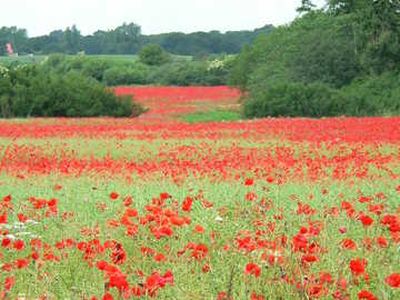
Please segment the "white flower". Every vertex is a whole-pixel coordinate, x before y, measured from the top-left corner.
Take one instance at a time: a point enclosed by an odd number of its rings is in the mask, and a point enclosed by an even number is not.
[[[223,220],[223,218],[218,215],[215,219],[215,221],[220,222],[224,221]]]
[[[7,234],[5,237],[11,240],[16,240],[16,236],[12,234]]]

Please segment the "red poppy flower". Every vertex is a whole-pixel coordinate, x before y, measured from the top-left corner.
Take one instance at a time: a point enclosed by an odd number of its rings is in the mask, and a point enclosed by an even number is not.
[[[201,225],[196,225],[194,229],[194,230],[196,233],[200,233],[200,234],[205,232],[204,226],[203,228]]]
[[[28,266],[29,264],[29,260],[27,259],[17,259],[14,264],[17,269],[22,269]]]
[[[6,224],[7,222],[7,218],[8,220],[7,215],[7,214],[5,211],[4,213],[0,215],[0,224]]]
[[[5,291],[10,291],[15,284],[15,277],[8,277],[5,279],[4,286]]]
[[[364,290],[363,290],[358,293],[358,299],[363,300],[378,300],[378,298],[372,293],[368,291]]]
[[[245,181],[245,186],[252,186],[254,184],[254,180],[251,178],[247,178]]]
[[[250,300],[265,300],[265,297],[262,295],[258,295],[254,292],[253,291],[250,297]]]
[[[182,203],[182,210],[187,212],[191,211],[192,206],[193,202],[193,199],[189,197],[186,197],[184,201]]]
[[[370,217],[366,215],[363,215],[359,217],[359,219],[365,227],[369,226],[373,224],[373,219]]]
[[[113,296],[109,293],[108,292],[104,294],[102,298],[102,300],[114,300]]]
[[[18,251],[22,251],[24,249],[25,245],[24,241],[22,240],[16,240],[15,242],[14,240],[13,247],[13,248],[17,250]]]
[[[365,269],[367,265],[367,260],[358,258],[350,261],[350,267],[352,274],[358,276],[358,275],[362,275],[365,271]]]
[[[353,240],[349,239],[344,239],[342,242],[342,247],[349,250],[355,250],[357,249],[357,245],[356,244]]]
[[[119,194],[116,192],[111,192],[109,196],[111,200],[117,200],[119,198]]]
[[[254,275],[255,277],[259,277],[261,274],[261,269],[257,264],[253,263],[248,263],[245,268],[245,274],[250,275]]]
[[[129,288],[129,284],[126,279],[126,277],[124,274],[120,273],[113,273],[109,278],[109,285],[111,288],[114,287],[121,291],[127,290]]]
[[[385,282],[390,286],[394,288],[400,288],[400,273],[394,273],[386,277]]]
[[[377,238],[377,243],[380,248],[387,248],[389,244],[388,243],[387,239],[385,237],[381,236]]]

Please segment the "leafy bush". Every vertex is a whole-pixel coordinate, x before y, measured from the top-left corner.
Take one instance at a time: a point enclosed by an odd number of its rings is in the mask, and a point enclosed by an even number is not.
[[[286,116],[290,117],[303,116],[311,117],[332,116],[342,113],[342,99],[338,92],[332,89],[326,85],[321,83],[306,84],[298,83],[291,83],[279,82],[252,95],[252,98],[248,100],[244,103],[244,116],[251,118],[257,118],[270,116],[275,117]]]
[[[136,116],[144,111],[138,104],[134,104],[130,97],[117,97],[111,90],[107,90],[104,86],[94,79],[83,75],[77,72],[70,72],[62,76],[53,72],[47,72],[47,70],[38,66],[24,66],[9,70],[0,76],[0,117],[83,117],[106,116],[123,117]]]
[[[340,91],[341,95],[345,100],[343,108],[347,115],[361,116],[376,115],[395,115],[400,114],[400,73],[398,72],[387,72],[378,76],[373,76],[357,79],[350,85],[345,87]]]
[[[112,67],[106,70],[105,70],[103,78],[104,83],[109,86],[125,85],[140,84],[148,84],[149,69],[144,65],[140,64],[136,64],[132,67]]]
[[[396,115],[400,113],[400,76],[399,72],[388,72],[378,76],[373,76],[356,79],[349,85],[338,90],[321,83],[304,84],[300,83],[288,83],[276,82],[269,87],[262,90],[258,88],[257,93],[253,93],[250,99],[245,101],[243,110],[245,116],[250,118],[287,116],[291,117],[300,116],[315,117],[345,115],[350,116]]]
[[[188,61],[169,63],[157,68],[153,68],[147,80],[150,83],[154,83],[164,85],[172,85],[181,86],[200,85],[209,86],[224,85],[226,84],[229,76],[229,72],[231,65],[230,63],[223,64],[220,66],[213,67],[213,61],[203,60],[198,60],[194,61]]]
[[[300,116],[317,117],[343,115],[356,116],[379,115],[391,115],[400,113],[399,63],[400,59],[399,26],[400,15],[396,6],[389,1],[358,1],[356,5],[349,6],[349,10],[343,10],[343,1],[332,2],[326,9],[312,10],[302,15],[289,25],[281,26],[265,37],[259,37],[250,47],[245,47],[236,60],[231,73],[230,82],[248,93],[249,99],[244,102],[244,114],[248,117],[283,116]]]
[[[170,55],[160,46],[156,44],[149,44],[142,48],[139,53],[139,59],[142,63],[153,66],[159,66],[168,63],[171,59],[170,60]]]
[[[180,57],[176,57],[172,60],[161,65],[147,65],[134,59],[115,59],[111,57],[71,56],[57,54],[51,56],[43,63],[43,67],[49,72],[54,72],[62,75],[72,71],[81,73],[85,76],[89,76],[104,84],[109,86],[138,84],[169,85],[185,86],[192,85],[204,85],[211,86],[228,84],[227,83],[234,60],[231,56],[216,56],[211,59],[194,60],[184,59]]]

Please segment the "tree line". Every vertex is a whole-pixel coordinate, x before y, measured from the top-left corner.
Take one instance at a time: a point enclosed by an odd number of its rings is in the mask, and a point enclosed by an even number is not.
[[[26,29],[22,29],[15,27],[4,27],[0,28],[0,55],[6,55],[6,44],[11,43],[16,51],[21,54],[47,54],[54,53],[75,54],[82,51],[88,54],[136,54],[144,46],[150,44],[157,44],[172,54],[196,56],[223,53],[229,54],[238,53],[244,45],[249,44],[258,36],[270,33],[273,29],[273,25],[267,25],[261,28],[251,31],[247,30],[241,31],[233,31],[222,33],[218,31],[204,32],[197,32],[188,34],[177,32],[167,33],[152,35],[143,35],[140,26],[134,23],[125,23],[112,30],[99,30],[91,35],[84,36],[75,25],[62,30],[53,31],[47,35],[36,37],[29,37]]]
[[[285,116],[305,116],[314,117],[348,115],[358,116],[373,115],[389,115],[400,114],[400,0],[327,0],[323,9],[317,9],[311,0],[303,0],[298,10],[299,15],[291,24],[279,27],[267,36],[259,36],[252,45],[244,48],[234,64],[231,79],[232,83],[244,90],[249,97],[244,106],[244,114],[248,117]]]

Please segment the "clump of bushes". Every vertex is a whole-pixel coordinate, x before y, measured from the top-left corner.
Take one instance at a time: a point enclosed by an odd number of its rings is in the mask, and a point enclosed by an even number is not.
[[[123,66],[119,67],[119,66],[112,67],[104,71],[103,83],[109,86],[126,85],[131,85],[135,84],[139,85],[143,85],[149,83],[148,78],[150,73],[150,69],[146,66],[138,63],[133,66]]]
[[[267,86],[263,89],[259,88],[255,89],[251,95],[251,98],[245,101],[243,107],[243,113],[247,118],[276,117],[285,116],[290,117],[301,116],[308,117],[339,116],[337,115],[352,116],[387,116],[400,114],[400,76],[399,72],[389,72],[379,75],[355,79],[351,84],[339,89],[332,88],[326,84],[317,82],[308,84],[295,82],[275,82],[271,86]]]
[[[230,70],[233,64],[233,59],[229,56],[222,56],[214,58],[202,59],[194,59],[187,57],[174,57],[169,54],[167,60],[157,57],[157,53],[153,53],[154,57],[149,55],[144,58],[140,56],[137,60],[128,58],[120,59],[114,59],[110,57],[70,56],[59,54],[51,55],[43,65],[48,71],[63,74],[73,71],[81,73],[86,76],[89,76],[108,86],[127,85],[174,85],[178,86],[199,85],[211,86],[227,84]],[[143,48],[145,53],[147,48]]]
[[[171,61],[171,58],[169,54],[160,46],[156,44],[150,44],[145,46],[140,50],[139,55],[139,59],[141,63],[148,65],[155,66],[159,66],[167,63]]]
[[[10,69],[3,68],[0,73],[0,116],[4,118],[19,117],[89,117],[102,116],[125,117],[140,115],[144,110],[141,106],[133,102],[132,97],[118,97],[112,91],[107,89],[100,83],[96,80],[81,73],[75,71],[71,71],[63,75],[58,73],[49,71],[41,66],[35,65],[25,65]]]
[[[244,103],[244,115],[251,118],[254,117],[256,118],[269,116],[276,117],[285,116],[289,117],[304,116],[310,117],[333,116],[340,114],[343,106],[343,101],[341,96],[338,92],[324,84],[320,83],[305,84],[301,83],[294,83],[280,82],[261,90],[259,88],[256,94],[252,94],[252,98]]]

